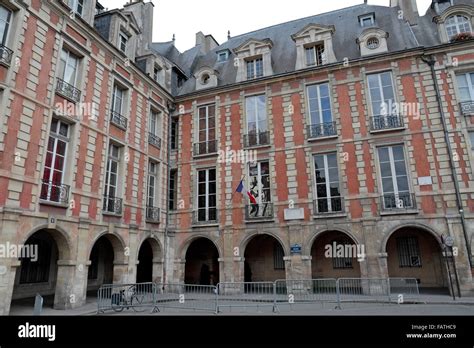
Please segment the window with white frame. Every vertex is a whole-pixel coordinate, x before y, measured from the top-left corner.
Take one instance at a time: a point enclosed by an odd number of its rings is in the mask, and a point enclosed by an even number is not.
[[[469,132],[469,133],[471,145],[471,149],[474,153],[474,131],[473,131]]]
[[[460,74],[457,75],[457,81],[460,97],[460,101],[463,102],[470,102],[474,101],[474,72],[470,73]]]
[[[332,136],[336,134],[336,131],[333,120],[331,107],[331,103],[328,83],[324,83],[320,84],[307,86],[307,93],[308,107],[310,119],[309,134],[309,138],[315,138],[327,136]]]
[[[82,16],[83,14],[84,4],[84,0],[68,0],[68,5],[77,15]]]
[[[149,161],[148,172],[148,180],[147,203],[147,208],[156,208],[157,206],[158,201],[157,197],[158,181],[158,167],[159,167],[157,163],[153,161]]]
[[[247,124],[248,139],[245,145],[250,146],[263,145],[268,144],[268,126],[266,104],[266,95],[259,95],[245,98],[245,104]]]
[[[270,172],[269,161],[262,161],[249,164],[248,187],[249,206],[247,207],[248,211],[247,216],[248,219],[268,218],[273,218],[273,206],[271,205],[272,199],[271,195]]]
[[[121,32],[119,34],[119,49],[124,53],[126,53],[128,40],[129,39],[127,35],[125,33]]]
[[[220,62],[224,62],[228,60],[229,56],[229,52],[227,51],[223,51],[216,53],[218,54],[218,58],[217,61]]]
[[[178,173],[177,169],[172,169],[170,172],[170,179],[168,195],[168,209],[171,211],[175,211],[177,208],[177,191]]]
[[[12,16],[12,11],[5,7],[1,5],[0,6],[0,45],[5,47],[8,41],[8,36],[10,28]]]
[[[120,87],[121,86],[115,85],[114,85],[112,105],[112,112],[115,113],[122,115],[124,103],[125,95],[125,90]]]
[[[118,202],[117,200],[119,193],[119,181],[120,159],[121,149],[118,145],[111,143],[109,147],[109,151],[108,155],[106,173],[104,195],[104,211],[116,214],[121,213],[121,202]],[[117,205],[120,204],[120,207]]]
[[[155,65],[154,68],[153,74],[153,78],[157,83],[161,82],[162,71],[163,69],[158,66]]]
[[[371,103],[373,116],[375,117],[384,116],[388,116],[392,114],[392,110],[395,104],[395,97],[393,81],[391,72],[382,72],[384,73],[371,74],[367,76],[368,80],[368,84]]]
[[[359,18],[359,22],[361,27],[368,27],[374,25],[375,21],[374,16],[374,14],[367,14],[369,15],[360,16]]]
[[[199,118],[198,121],[198,154],[206,154],[213,153],[217,151],[216,137],[216,130],[215,105],[213,104],[198,107],[198,114]]]
[[[397,247],[399,262],[399,268],[418,268],[422,267],[420,250],[418,240],[416,237],[401,237],[397,239]]]
[[[69,124],[57,119],[53,119],[51,123],[50,132],[46,154],[45,163],[43,174],[41,194],[40,199],[47,201],[61,203],[68,203],[68,187],[64,186],[64,181],[68,146],[70,139],[70,126]]]
[[[261,58],[256,58],[251,60],[247,60],[246,62],[247,70],[247,79],[251,79],[258,78],[263,76],[263,58],[259,57]]]
[[[198,201],[197,222],[212,222],[217,220],[217,193],[216,172],[216,168],[208,169],[198,170],[198,192],[197,199]]]
[[[72,86],[76,86],[78,75],[79,57],[66,49],[62,49],[60,57],[59,68],[59,77],[65,82]]]
[[[469,33],[472,31],[470,19],[463,15],[461,15],[457,14],[459,15],[454,15],[449,17],[445,22],[445,26],[448,37],[449,38],[451,38],[459,34],[464,33]]]
[[[338,166],[337,160],[338,158],[336,152],[332,153],[324,154],[314,156],[316,193],[315,213],[318,214],[343,212]]]
[[[404,145],[392,145],[391,146],[378,147],[378,156],[380,169],[380,173],[383,195],[383,209],[400,209],[413,208],[415,203],[412,197],[409,182],[405,157]]]
[[[328,61],[327,60],[325,55],[324,44],[316,44],[318,45],[313,45],[305,48],[306,58],[306,62],[308,66],[319,66],[324,64]]]

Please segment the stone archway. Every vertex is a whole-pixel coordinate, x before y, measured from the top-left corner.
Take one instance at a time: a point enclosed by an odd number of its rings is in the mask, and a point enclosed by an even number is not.
[[[278,239],[268,234],[259,234],[261,235],[256,235],[247,241],[244,254],[244,282],[264,282],[273,281],[281,279],[286,279],[285,254],[282,244]]]
[[[190,243],[187,249],[185,259],[186,260],[185,265],[184,280],[186,284],[213,285],[218,285],[220,278],[219,251],[215,244],[207,238],[202,237],[194,240]]]
[[[136,283],[145,283],[152,282],[159,283],[162,281],[163,273],[163,262],[162,249],[159,243],[156,239],[152,238],[146,238],[142,243],[139,249],[138,255],[137,276]]]

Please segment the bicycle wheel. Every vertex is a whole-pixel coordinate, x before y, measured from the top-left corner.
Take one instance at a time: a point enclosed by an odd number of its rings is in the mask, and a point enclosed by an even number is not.
[[[111,308],[116,312],[121,312],[124,310],[123,303],[122,299],[120,294],[114,294],[112,297]]]
[[[131,298],[131,303],[132,309],[136,312],[143,312],[146,310],[145,301],[145,295],[141,293],[138,293],[136,288],[137,287],[133,286],[129,288],[129,291],[133,294]]]

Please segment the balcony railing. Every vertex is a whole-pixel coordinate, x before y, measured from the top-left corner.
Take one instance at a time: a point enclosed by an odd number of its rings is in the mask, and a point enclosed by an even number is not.
[[[156,148],[161,149],[161,146],[162,142],[161,138],[154,134],[153,133],[149,133],[148,139],[148,143],[153,146],[158,147]]]
[[[266,203],[256,204],[251,204],[246,206],[245,209],[245,218],[247,221],[258,220],[263,220],[272,219],[274,218],[274,214],[273,203],[269,202],[264,202]]]
[[[396,194],[394,193],[388,194],[384,194],[381,198],[381,207],[383,212],[397,211],[412,210],[416,210],[416,195],[412,193],[407,192],[405,193],[400,193]]]
[[[394,114],[392,115],[380,115],[372,117],[371,122],[371,131],[378,131],[402,128],[404,127],[404,123],[403,118],[401,115]]]
[[[460,103],[460,107],[461,113],[462,115],[467,116],[474,115],[474,101],[466,101],[468,102],[464,102]]]
[[[308,139],[316,139],[320,138],[336,136],[337,134],[336,123],[334,122],[330,122],[328,123],[324,123],[309,125],[307,128],[308,135]]]
[[[161,216],[161,212],[160,208],[148,207],[146,209],[146,220],[149,222],[155,223],[159,223],[160,221]]]
[[[58,78],[56,88],[56,92],[66,98],[74,102],[79,102],[80,100],[81,95],[81,91],[73,86],[73,85],[69,84],[63,80]]]
[[[201,209],[197,209],[199,210],[193,212],[193,225],[214,224],[218,223],[218,210],[215,208],[203,208]]]
[[[8,66],[10,65],[12,60],[13,52],[12,50],[5,46],[0,44],[0,64],[3,64]]]
[[[111,120],[110,118],[111,123],[125,130],[126,128],[127,130],[128,122],[127,118],[118,113],[114,111],[111,111]]]
[[[345,211],[344,199],[341,197],[333,197],[329,198],[321,198],[314,200],[314,215],[322,215],[335,214],[344,213]]]
[[[57,183],[43,181],[42,183],[40,199],[45,201],[63,204],[69,204],[69,198],[70,186],[61,184],[55,184]]]
[[[248,148],[251,147],[262,146],[269,145],[270,143],[270,133],[267,131],[263,131],[265,132],[261,132],[255,133],[257,132],[246,134],[244,137],[244,147]]]
[[[217,140],[211,140],[211,141],[196,143],[195,142],[193,152],[194,156],[199,156],[213,154],[217,153],[218,149],[217,148]]]
[[[103,205],[103,212],[105,213],[117,215],[121,215],[122,214],[123,200],[119,198],[108,196],[104,196]]]

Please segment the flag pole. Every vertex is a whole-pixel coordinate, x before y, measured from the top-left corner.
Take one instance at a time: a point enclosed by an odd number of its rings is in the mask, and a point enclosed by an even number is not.
[[[235,188],[230,199],[230,201],[231,203],[234,196],[237,191],[236,192]],[[246,177],[246,174],[244,174],[244,175],[239,182],[239,186],[241,181],[242,182]]]

